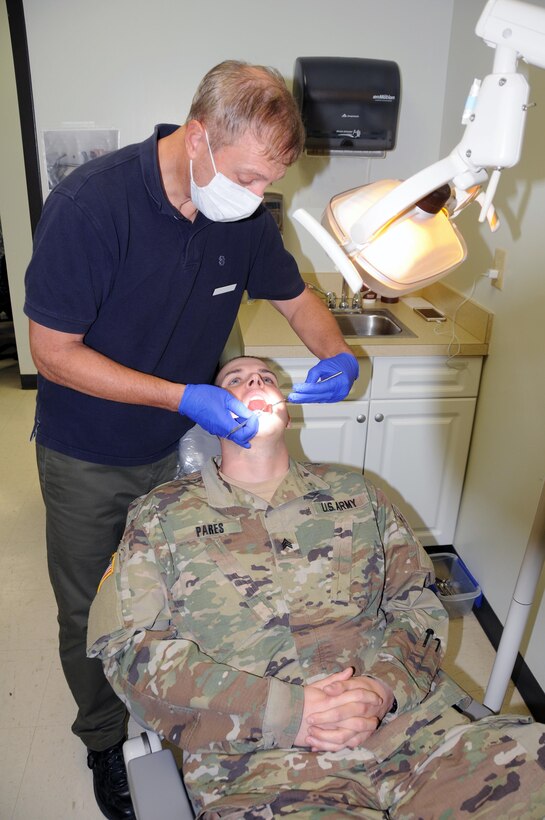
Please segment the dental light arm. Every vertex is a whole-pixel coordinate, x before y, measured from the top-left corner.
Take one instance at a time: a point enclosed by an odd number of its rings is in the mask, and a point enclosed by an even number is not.
[[[525,78],[517,69],[519,58],[545,69],[545,10],[518,0],[488,0],[476,27],[476,32],[495,52],[493,70],[482,82],[474,81],[467,101],[462,120],[466,127],[461,141],[449,155],[395,186],[386,194],[341,226],[343,253],[350,257],[348,271],[351,281],[337,260],[333,260],[353,289],[354,273],[358,275],[352,263],[361,251],[361,269],[369,274],[375,289],[386,294],[408,292],[448,273],[465,258],[465,246],[451,263],[442,265],[432,276],[429,268],[420,280],[417,273],[402,275],[396,284],[390,268],[383,278],[371,264],[365,251],[383,234],[397,222],[417,217],[422,232],[422,215],[418,205],[427,195],[446,184],[450,185],[452,196],[443,203],[443,209],[449,220],[476,197],[481,205],[480,221],[487,219],[493,230],[497,227],[492,203],[502,169],[512,167],[519,161],[528,105],[529,86]],[[492,172],[486,192],[480,190],[488,178],[490,168]],[[294,218],[303,223],[300,211],[295,211]],[[314,237],[329,252],[315,231]],[[399,257],[405,251],[399,246]]]

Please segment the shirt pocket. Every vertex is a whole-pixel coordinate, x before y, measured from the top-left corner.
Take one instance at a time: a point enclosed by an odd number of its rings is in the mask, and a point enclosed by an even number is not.
[[[336,603],[347,603],[350,583],[351,533],[345,528],[345,522],[332,515],[315,515],[297,528],[294,539],[298,546],[298,553],[277,556],[277,567],[292,616],[300,609],[304,615],[304,620],[309,622],[322,619]]]
[[[344,515],[315,515],[309,523],[297,529],[297,538],[302,554],[316,571],[307,576],[316,578],[316,586],[322,605],[327,604],[344,609],[353,608],[366,612],[371,608],[376,612],[384,584],[384,557],[376,526],[370,521],[360,522],[351,512]]]
[[[273,629],[279,615],[262,596],[257,585],[222,544],[214,540],[199,544],[200,550],[188,560],[179,562],[179,576],[171,590],[175,615],[173,619],[180,636],[197,644],[201,652],[215,660],[255,674],[264,674],[269,661],[269,653],[263,636]]]

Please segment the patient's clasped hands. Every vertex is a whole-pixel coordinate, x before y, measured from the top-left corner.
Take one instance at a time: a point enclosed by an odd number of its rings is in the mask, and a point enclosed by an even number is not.
[[[393,695],[389,689],[376,679],[364,676],[355,676],[352,666],[306,686],[304,690],[304,705],[302,721],[295,742],[296,746],[310,746],[313,751],[338,751],[344,748],[355,748],[363,744],[376,729],[393,704]]]

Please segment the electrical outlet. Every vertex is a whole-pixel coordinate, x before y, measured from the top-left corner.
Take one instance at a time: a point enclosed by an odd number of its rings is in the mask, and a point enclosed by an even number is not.
[[[491,284],[498,289],[502,291],[505,270],[507,251],[504,249],[498,248],[495,252],[493,264],[493,269],[498,271],[497,279],[491,280]]]

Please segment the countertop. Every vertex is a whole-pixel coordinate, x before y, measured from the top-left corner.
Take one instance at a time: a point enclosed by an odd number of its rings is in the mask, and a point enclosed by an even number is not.
[[[467,356],[482,356],[487,354],[492,326],[492,315],[482,307],[465,299],[463,295],[439,282],[413,295],[423,297],[448,317],[446,322],[440,323],[427,322],[416,314],[412,308],[401,299],[398,303],[388,304],[378,301],[366,310],[387,309],[416,335],[409,337],[382,336],[347,338],[347,342],[357,357],[401,356],[436,356],[457,354]],[[266,301],[257,300],[242,303],[238,316],[244,347],[245,354],[263,357],[309,357],[309,351],[282,316]]]

